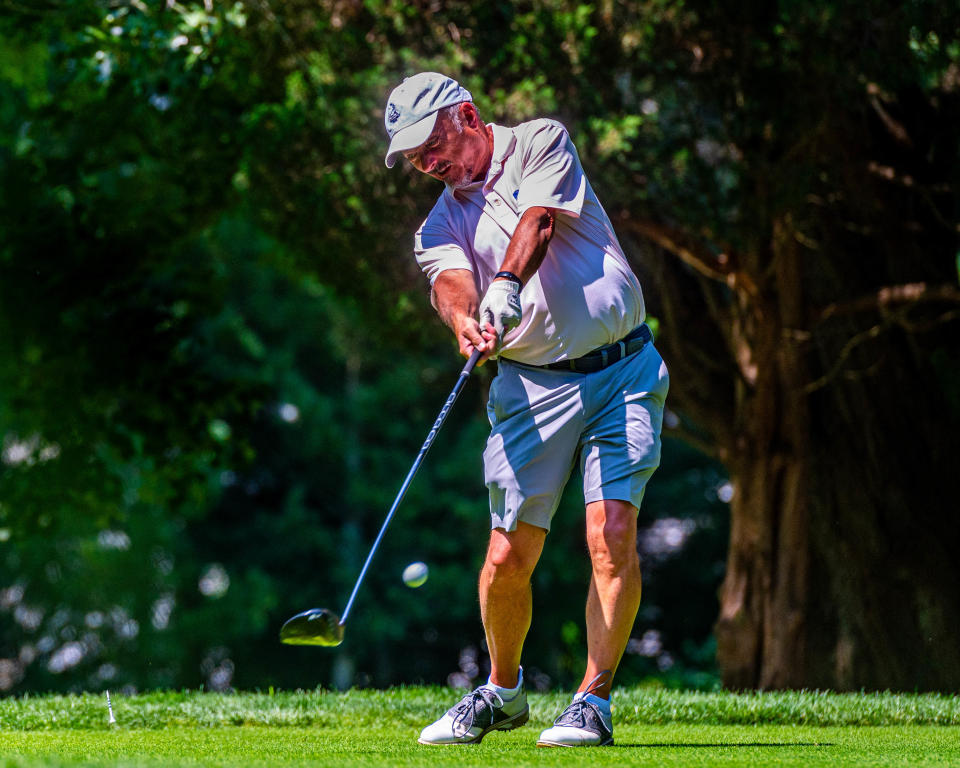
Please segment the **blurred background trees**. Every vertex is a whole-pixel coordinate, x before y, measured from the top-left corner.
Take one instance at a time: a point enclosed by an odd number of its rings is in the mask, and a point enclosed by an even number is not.
[[[957,205],[960,12],[919,0],[880,11],[865,3],[807,2],[721,10],[706,2],[573,3],[173,2],[79,2],[0,5],[0,575],[0,690],[11,691],[115,687],[381,685],[403,681],[467,683],[485,673],[474,585],[488,525],[479,454],[486,430],[483,408],[492,365],[472,380],[398,514],[353,614],[349,641],[334,652],[281,647],[275,633],[288,615],[316,604],[340,609],[393,496],[457,374],[456,349],[432,311],[410,250],[413,232],[439,190],[409,168],[384,169],[383,102],[400,78],[423,68],[447,71],[470,88],[485,119],[511,124],[543,114],[563,120],[639,274],[673,378],[664,460],[640,513],[645,597],[621,676],[690,685],[764,686],[955,688],[960,681],[960,654],[948,631],[960,621],[952,474],[959,452],[960,384]],[[574,478],[534,584],[536,621],[525,653],[530,679],[542,687],[571,683],[583,656],[582,605],[588,566],[582,542],[582,498]],[[417,592],[402,586],[398,574],[413,559],[430,563],[431,579]]]

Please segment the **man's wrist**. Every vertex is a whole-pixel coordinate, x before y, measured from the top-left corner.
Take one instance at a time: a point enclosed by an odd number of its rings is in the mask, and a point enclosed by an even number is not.
[[[500,271],[495,274],[494,279],[495,280],[499,278],[510,280],[517,283],[522,291],[522,289],[524,284],[522,280],[515,274],[509,271]]]

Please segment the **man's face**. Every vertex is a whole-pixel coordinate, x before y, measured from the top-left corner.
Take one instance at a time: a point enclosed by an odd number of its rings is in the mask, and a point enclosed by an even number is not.
[[[458,131],[456,125],[442,111],[438,116],[432,134],[421,146],[403,153],[416,169],[442,181],[449,186],[456,188],[466,186],[485,175],[489,167],[492,152],[488,140],[486,131],[479,121],[476,111],[468,104],[461,111],[462,131]]]

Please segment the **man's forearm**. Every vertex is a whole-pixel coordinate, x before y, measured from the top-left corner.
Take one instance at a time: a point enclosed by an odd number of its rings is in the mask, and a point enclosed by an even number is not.
[[[536,206],[524,212],[513,234],[500,269],[515,274],[526,284],[534,275],[542,262],[554,232],[555,212],[551,209]]]
[[[432,301],[440,317],[447,326],[457,334],[464,317],[476,318],[479,300],[473,274],[470,270],[456,269],[441,272],[434,283]]]

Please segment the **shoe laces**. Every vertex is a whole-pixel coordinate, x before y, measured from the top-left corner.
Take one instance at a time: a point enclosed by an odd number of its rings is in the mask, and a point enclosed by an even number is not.
[[[574,701],[565,709],[555,721],[555,725],[567,725],[580,728],[588,727],[588,713],[593,715],[594,719],[602,725],[604,721],[598,706],[586,700],[586,696],[599,688],[606,677],[611,675],[610,670],[604,670],[589,682],[585,690],[581,692],[581,698]]]
[[[600,718],[600,713],[598,707],[592,703],[581,699],[571,703],[561,714],[555,721],[555,725],[567,725],[579,728],[583,728],[587,726],[587,713],[592,712],[598,718]]]
[[[479,718],[482,727],[493,723],[494,708],[504,706],[504,701],[498,693],[482,686],[465,695],[458,704],[450,711],[456,714],[453,719],[453,732],[459,736],[465,735]],[[484,715],[489,719],[488,723],[483,723]]]

